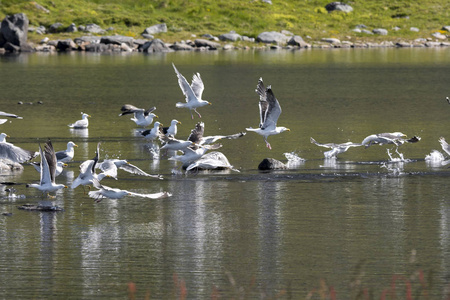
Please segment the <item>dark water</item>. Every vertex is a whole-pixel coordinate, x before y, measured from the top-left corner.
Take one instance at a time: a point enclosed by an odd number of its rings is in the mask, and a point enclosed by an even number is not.
[[[430,49],[319,50],[292,52],[250,52],[176,53],[164,55],[141,55],[38,54],[0,57],[0,110],[19,114],[24,118],[1,125],[0,131],[10,135],[8,141],[27,149],[38,150],[38,143],[51,138],[57,151],[63,149],[70,139],[78,145],[74,160],[56,181],[70,185],[77,174],[81,162],[94,156],[97,142],[102,141],[101,157],[123,157],[148,172],[162,174],[166,179],[159,181],[120,172],[119,180],[105,179],[102,184],[143,193],[169,191],[174,195],[166,199],[125,198],[94,203],[80,187],[59,192],[53,202],[65,210],[59,213],[26,212],[16,209],[21,204],[39,202],[43,197],[38,191],[27,189],[24,184],[39,180],[39,174],[27,164],[23,172],[0,175],[1,182],[16,182],[17,194],[26,198],[10,199],[2,186],[0,212],[13,214],[0,217],[0,298],[125,299],[128,281],[136,283],[136,298],[174,298],[185,287],[189,299],[209,298],[217,293],[227,298],[285,297],[304,298],[315,289],[334,290],[339,299],[355,298],[361,290],[378,297],[390,287],[393,276],[398,274],[397,295],[405,298],[405,278],[411,283],[414,295],[436,299],[445,298],[450,272],[450,237],[449,169],[440,163],[427,163],[424,158],[434,149],[441,150],[438,140],[442,135],[450,141],[449,120],[450,107],[444,99],[449,96],[450,50]],[[269,138],[273,150],[267,149],[261,136],[251,133],[238,140],[224,141],[222,151],[240,172],[215,172],[184,175],[172,173],[180,166],[163,153],[155,157],[128,117],[118,117],[122,104],[129,103],[142,107],[156,106],[160,122],[168,125],[173,117],[182,122],[177,137],[186,138],[199,118],[191,121],[189,111],[175,108],[175,103],[183,100],[171,62],[190,80],[194,72],[200,72],[205,84],[204,98],[214,104],[200,109],[206,135],[235,133],[259,124],[258,97],[254,91],[259,76],[271,85],[284,110],[278,123],[292,130]],[[390,159],[387,148],[396,159],[395,147],[384,146],[351,149],[334,161],[323,160],[325,150],[310,143],[310,136],[321,142],[359,142],[369,134],[394,131],[421,136],[421,142],[401,146],[398,150],[405,159],[399,163]],[[267,156],[286,161],[284,153],[293,153],[307,160],[288,170],[265,173],[257,171],[258,163]],[[80,111],[92,115],[89,130],[70,130],[66,125],[80,118]],[[18,105],[19,101],[36,103]]]

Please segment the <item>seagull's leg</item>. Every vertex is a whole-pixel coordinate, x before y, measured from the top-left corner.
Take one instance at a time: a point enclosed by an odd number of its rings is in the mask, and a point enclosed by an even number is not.
[[[270,143],[267,141],[267,138],[264,138],[264,140],[266,144],[267,147],[271,150],[272,150]]]
[[[192,120],[194,119],[193,115],[192,110],[190,111]]]
[[[195,108],[194,110],[198,115],[201,119],[201,117],[200,113],[198,113]]]

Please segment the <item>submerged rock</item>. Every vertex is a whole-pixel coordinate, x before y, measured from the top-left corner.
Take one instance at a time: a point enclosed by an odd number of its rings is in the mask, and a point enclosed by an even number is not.
[[[283,163],[282,162],[272,158],[266,158],[258,165],[258,169],[261,170],[276,170],[287,169],[287,166]]]

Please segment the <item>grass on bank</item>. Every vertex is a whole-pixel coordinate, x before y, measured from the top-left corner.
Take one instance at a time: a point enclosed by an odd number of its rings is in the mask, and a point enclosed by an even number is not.
[[[372,0],[368,1],[356,0],[348,3],[355,9],[352,13],[334,12],[329,14],[324,7],[332,0],[308,0],[286,1],[272,0],[272,6],[260,0],[229,0],[225,1],[209,0],[75,0],[40,0],[36,1],[14,0],[0,0],[0,18],[17,13],[25,13],[29,19],[31,26],[43,25],[47,28],[57,22],[63,23],[65,29],[69,24],[83,25],[94,23],[104,28],[114,27],[113,33],[135,37],[139,37],[146,27],[160,23],[167,23],[168,32],[157,36],[167,42],[173,42],[178,40],[191,38],[192,34],[199,36],[205,33],[219,35],[233,30],[242,35],[253,37],[264,31],[276,31],[287,30],[302,36],[310,35],[314,40],[329,36],[345,40],[347,36],[357,38],[363,37],[367,40],[412,39],[419,37],[426,37],[446,26],[449,19],[448,0],[424,0],[420,1],[400,0]],[[389,30],[388,37],[364,36],[351,31],[357,24],[365,24],[369,29],[384,28]],[[37,8],[36,3],[48,9],[49,14]],[[410,27],[420,28],[420,33],[411,32]],[[70,37],[79,36],[81,33],[61,34]],[[395,32],[390,30],[397,25],[401,30]],[[39,39],[42,37],[31,34],[30,39]]]

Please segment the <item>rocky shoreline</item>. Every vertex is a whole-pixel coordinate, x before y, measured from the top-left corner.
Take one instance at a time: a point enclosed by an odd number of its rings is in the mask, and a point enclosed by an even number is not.
[[[66,28],[60,23],[53,24],[48,28],[41,26],[36,28],[29,26],[29,22],[25,14],[17,14],[12,16],[6,16],[0,26],[0,53],[39,52],[59,52],[74,51],[99,52],[137,52],[150,53],[180,51],[191,51],[268,49],[275,50],[281,49],[334,48],[364,48],[387,47],[450,47],[449,35],[441,32],[450,32],[450,26],[443,26],[441,30],[434,33],[429,37],[405,41],[391,42],[393,41],[372,42],[352,41],[352,36],[347,36],[347,40],[341,40],[334,38],[323,38],[317,41],[307,36],[305,39],[288,31],[276,32],[263,32],[255,38],[240,35],[234,31],[216,36],[205,34],[198,38],[193,35],[193,40],[189,40],[172,43],[166,43],[160,39],[154,38],[155,34],[167,32],[167,24],[157,24],[146,28],[138,39],[129,36],[117,35],[107,35],[113,28],[103,29],[95,24],[90,24],[77,26],[73,24]],[[368,29],[365,25],[361,24],[351,31],[359,34],[387,36],[388,30],[381,28]],[[81,32],[83,36],[72,39],[51,39],[47,37],[59,32]],[[28,42],[27,37],[29,31],[48,36],[44,38],[36,45]],[[411,31],[418,32],[418,28],[410,28]]]

